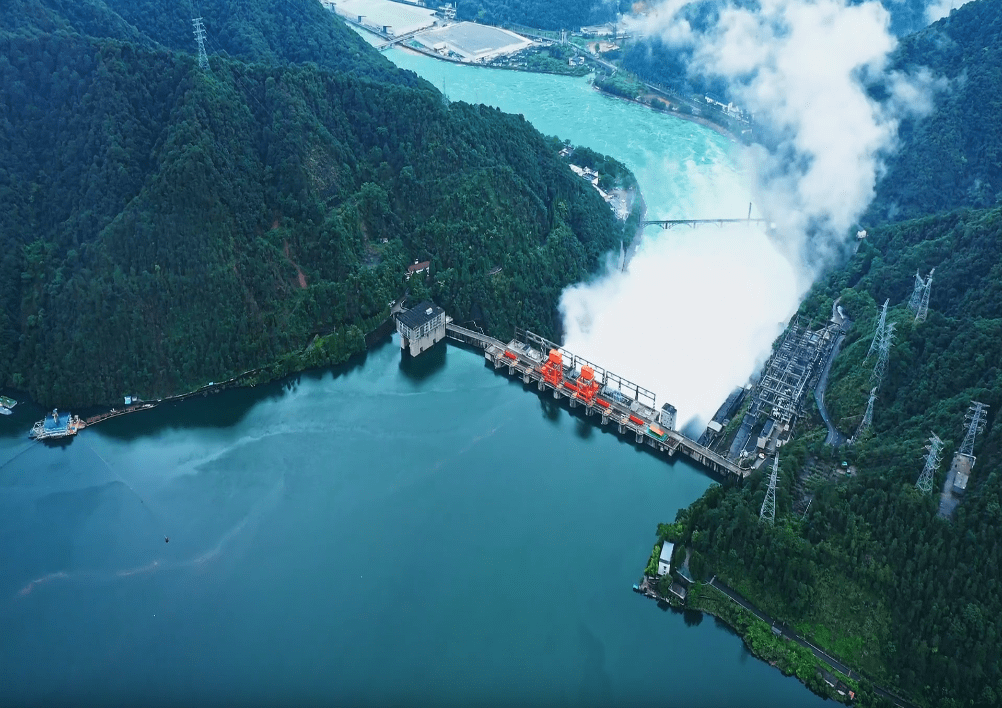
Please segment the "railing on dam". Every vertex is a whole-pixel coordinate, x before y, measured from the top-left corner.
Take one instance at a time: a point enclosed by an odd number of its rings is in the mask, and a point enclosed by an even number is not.
[[[636,443],[644,444],[671,457],[680,453],[718,474],[745,477],[750,471],[740,469],[735,463],[675,431],[661,426],[655,406],[655,393],[598,366],[546,339],[526,330],[516,330],[516,337],[507,344],[485,334],[449,322],[446,326],[446,338],[482,349],[487,362],[511,375],[518,375],[525,384],[535,384],[540,392],[550,391],[555,399],[567,398],[571,408],[583,407],[586,416],[599,416],[601,425],[613,424],[620,435],[634,435]],[[596,395],[582,395],[578,387],[582,370],[590,369],[600,392]],[[562,372],[545,376],[543,372],[551,349],[561,354]]]

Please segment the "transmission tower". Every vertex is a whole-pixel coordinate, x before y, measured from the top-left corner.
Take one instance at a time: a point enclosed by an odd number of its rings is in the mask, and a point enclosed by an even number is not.
[[[965,423],[967,430],[964,440],[959,450],[959,454],[966,455],[973,458],[973,449],[976,435],[984,430],[988,405],[973,400],[968,412],[965,417]]]
[[[885,327],[881,341],[879,346],[878,359],[871,374],[871,381],[875,386],[879,387],[885,374],[889,355],[889,350],[893,340],[896,323],[891,323]]]
[[[204,44],[206,35],[205,29],[202,23],[202,17],[191,19],[194,27],[193,31],[197,43],[198,51],[198,59],[199,67],[202,71],[208,70],[209,66]]]
[[[913,292],[909,300],[907,307],[914,312],[917,312],[921,304],[922,297],[925,289],[925,283],[918,271],[916,271]]]
[[[889,300],[888,298],[884,304],[878,322],[869,351],[864,359],[864,363],[874,351],[875,349],[879,348],[883,337],[885,328],[887,311]]]
[[[850,440],[850,444],[859,440],[865,431],[869,428],[872,423],[874,405],[877,391],[877,386],[871,389],[866,409],[863,417],[858,427],[856,432]]]
[[[774,463],[770,478],[769,485],[760,512],[760,521],[765,521],[769,523],[774,523],[775,519],[776,490],[778,475],[778,464],[779,456],[777,452],[774,458]]]
[[[925,459],[925,464],[916,484],[917,488],[924,493],[929,493],[933,490],[934,475],[941,462],[941,458],[943,443],[939,437],[932,433],[929,439],[929,444],[925,448],[928,452]]]
[[[928,312],[928,306],[932,279],[935,269],[933,268],[924,282],[921,301],[916,312],[915,322],[923,322],[926,320]]]

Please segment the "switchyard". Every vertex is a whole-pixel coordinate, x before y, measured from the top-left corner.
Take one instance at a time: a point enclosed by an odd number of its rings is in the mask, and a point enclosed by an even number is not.
[[[789,436],[795,419],[802,411],[805,397],[817,382],[833,350],[833,346],[842,330],[840,325],[833,322],[817,330],[810,329],[798,316],[786,330],[778,347],[767,362],[761,377],[750,393],[750,404],[728,449],[728,458],[735,460],[745,458],[760,450],[764,453],[770,453]],[[704,435],[707,440],[715,440],[721,428],[721,422],[713,420]],[[760,464],[764,458],[754,455],[758,460],[754,465]]]
[[[590,361],[531,331],[518,329],[508,343],[449,322],[446,326],[446,337],[483,350],[485,359],[495,370],[520,379],[527,386],[535,385],[541,395],[550,395],[557,400],[566,399],[570,409],[580,409],[598,424],[670,458],[681,455],[724,477],[742,478],[750,474],[733,462],[675,431],[676,408],[668,403],[656,408],[656,397],[653,392]]]

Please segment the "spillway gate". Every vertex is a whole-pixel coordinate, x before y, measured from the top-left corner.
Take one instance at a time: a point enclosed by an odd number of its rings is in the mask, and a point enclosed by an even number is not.
[[[616,432],[671,458],[679,453],[722,477],[745,478],[751,471],[741,469],[733,462],[663,424],[655,407],[656,396],[653,392],[597,365],[528,330],[516,329],[514,339],[507,343],[482,333],[448,322],[445,337],[483,350],[486,362],[492,365],[496,371],[519,377],[525,385],[535,385],[541,395],[551,394],[556,401],[566,397],[571,408],[582,407],[586,417],[595,417],[601,426],[612,425]]]

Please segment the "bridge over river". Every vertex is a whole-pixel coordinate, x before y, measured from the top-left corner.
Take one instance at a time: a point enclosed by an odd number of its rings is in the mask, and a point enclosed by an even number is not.
[[[541,395],[549,391],[555,399],[567,398],[570,408],[582,407],[586,417],[596,416],[602,426],[612,424],[619,435],[634,437],[634,441],[672,458],[679,453],[722,477],[744,478],[751,472],[739,468],[734,462],[712,451],[674,430],[674,407],[665,406],[660,413],[655,409],[655,394],[644,388],[596,365],[554,343],[527,330],[516,330],[516,337],[508,343],[449,322],[446,326],[446,338],[483,349],[485,358],[495,369],[521,378],[524,384],[535,384]]]

